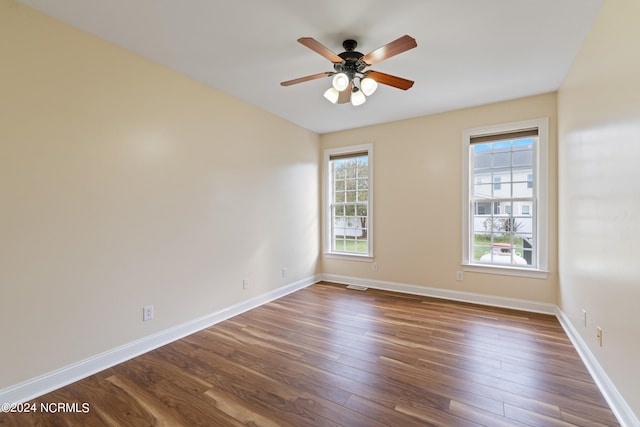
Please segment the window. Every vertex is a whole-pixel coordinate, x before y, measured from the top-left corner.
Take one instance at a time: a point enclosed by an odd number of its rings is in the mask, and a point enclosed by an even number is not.
[[[338,256],[361,257],[365,258],[373,256],[372,245],[372,148],[370,144],[329,150],[325,150],[325,200],[324,243],[325,253]]]
[[[548,119],[541,119],[523,122],[465,130],[463,134],[463,180],[464,184],[463,239],[463,263],[466,269],[470,270],[541,277],[546,277],[547,259],[546,227],[547,221],[547,202],[546,198]]]

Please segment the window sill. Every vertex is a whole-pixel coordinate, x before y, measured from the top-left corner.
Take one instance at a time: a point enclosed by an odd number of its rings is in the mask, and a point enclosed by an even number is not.
[[[341,253],[325,252],[324,257],[331,259],[337,259],[353,261],[366,262],[373,262],[374,258],[373,256],[367,255]]]
[[[463,264],[462,267],[463,271],[467,271],[488,274],[505,275],[523,277],[541,279],[547,279],[549,272],[545,270],[535,269],[527,269],[515,267],[473,264]]]

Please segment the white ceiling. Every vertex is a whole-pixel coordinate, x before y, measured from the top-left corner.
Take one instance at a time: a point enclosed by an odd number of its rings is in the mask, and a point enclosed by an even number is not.
[[[277,0],[20,0],[48,14],[315,132],[325,133],[414,117],[554,91],[559,87],[601,5],[603,0],[396,0],[323,0],[317,1]],[[281,81],[332,70],[332,63],[295,41],[300,37],[313,37],[337,53],[343,52],[342,41],[350,37],[358,41],[358,50],[365,54],[405,34],[416,38],[418,47],[375,65],[371,69],[414,80],[416,84],[407,92],[383,85],[360,107],[331,104],[321,96],[330,85],[329,77],[288,87],[279,86]]]

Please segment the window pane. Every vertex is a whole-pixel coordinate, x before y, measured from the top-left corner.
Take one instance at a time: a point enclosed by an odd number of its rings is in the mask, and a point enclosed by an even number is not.
[[[511,148],[511,142],[510,140],[506,140],[504,141],[500,141],[494,142],[489,145],[492,147],[493,152],[507,150]]]
[[[517,231],[522,227],[521,223],[517,221],[517,219],[511,216],[503,218],[500,219],[501,228],[500,226],[500,229],[506,233],[509,233]]]
[[[367,178],[369,174],[368,167],[368,160],[366,157],[362,157],[358,159],[357,165],[356,176],[360,178]]]
[[[346,172],[346,178],[348,179],[352,179],[356,177],[356,162],[352,160],[351,160],[347,163]]]
[[[491,203],[489,202],[475,202],[474,205],[474,212],[478,215],[490,215],[491,213]]]
[[[351,253],[355,253],[366,254],[368,251],[368,243],[366,239],[362,239],[357,237],[345,237],[344,239],[340,239],[335,242],[335,246],[336,251]]]
[[[514,220],[514,224],[513,231],[524,234],[532,235],[533,231],[533,218],[530,216],[520,217],[516,217],[512,220]]]
[[[513,202],[513,211],[512,211],[514,216],[528,215],[529,214],[528,210],[527,210],[530,205],[531,202],[526,201],[528,202]]]
[[[490,253],[491,243],[490,234],[482,233],[475,233],[474,236],[473,248],[473,252],[472,256],[474,261],[479,261],[482,256],[486,254]]]
[[[507,174],[500,178],[501,185],[498,189],[494,188],[493,198],[508,198],[512,197],[512,186],[510,180],[510,175]],[[495,187],[495,183],[494,186]]]
[[[531,166],[533,161],[533,154],[530,148],[526,151],[514,151],[512,157],[513,167],[524,166]]]
[[[537,140],[537,137],[527,137],[529,138],[517,139],[512,142],[512,146],[514,151],[518,151],[522,150],[527,151],[532,151],[534,142]]]
[[[481,184],[479,185],[475,185],[474,188],[474,192],[473,197],[476,198],[485,198],[492,197],[492,191],[493,185],[491,184]]]
[[[473,158],[473,167],[475,171],[480,172],[483,170],[491,169],[491,152],[489,152],[490,148],[482,148],[485,147],[489,147],[486,145],[482,145],[480,146],[476,146]]]
[[[503,153],[498,152],[493,155],[492,167],[495,168],[510,168],[511,166],[511,153],[509,152],[501,152]]]
[[[348,216],[354,216],[355,214],[355,206],[353,205],[345,205],[345,215]]]
[[[534,265],[535,263],[534,257],[535,253],[535,247],[533,238],[530,236],[523,236],[523,242],[522,257],[526,260],[528,265]]]

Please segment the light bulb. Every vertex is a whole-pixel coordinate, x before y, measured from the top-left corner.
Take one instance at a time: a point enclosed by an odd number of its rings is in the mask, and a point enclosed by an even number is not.
[[[324,96],[325,98],[331,102],[331,103],[336,104],[337,101],[339,97],[339,92],[333,87],[331,87],[325,91]]]
[[[356,89],[352,92],[351,97],[351,102],[353,106],[357,106],[361,105],[366,102],[366,98],[362,91]]]
[[[360,87],[363,93],[367,96],[369,96],[373,94],[376,90],[378,86],[377,82],[373,79],[368,77],[363,79],[362,79],[360,83]]]
[[[349,77],[344,73],[339,73],[334,76],[332,83],[333,87],[338,91],[342,91],[346,89],[349,85]]]

